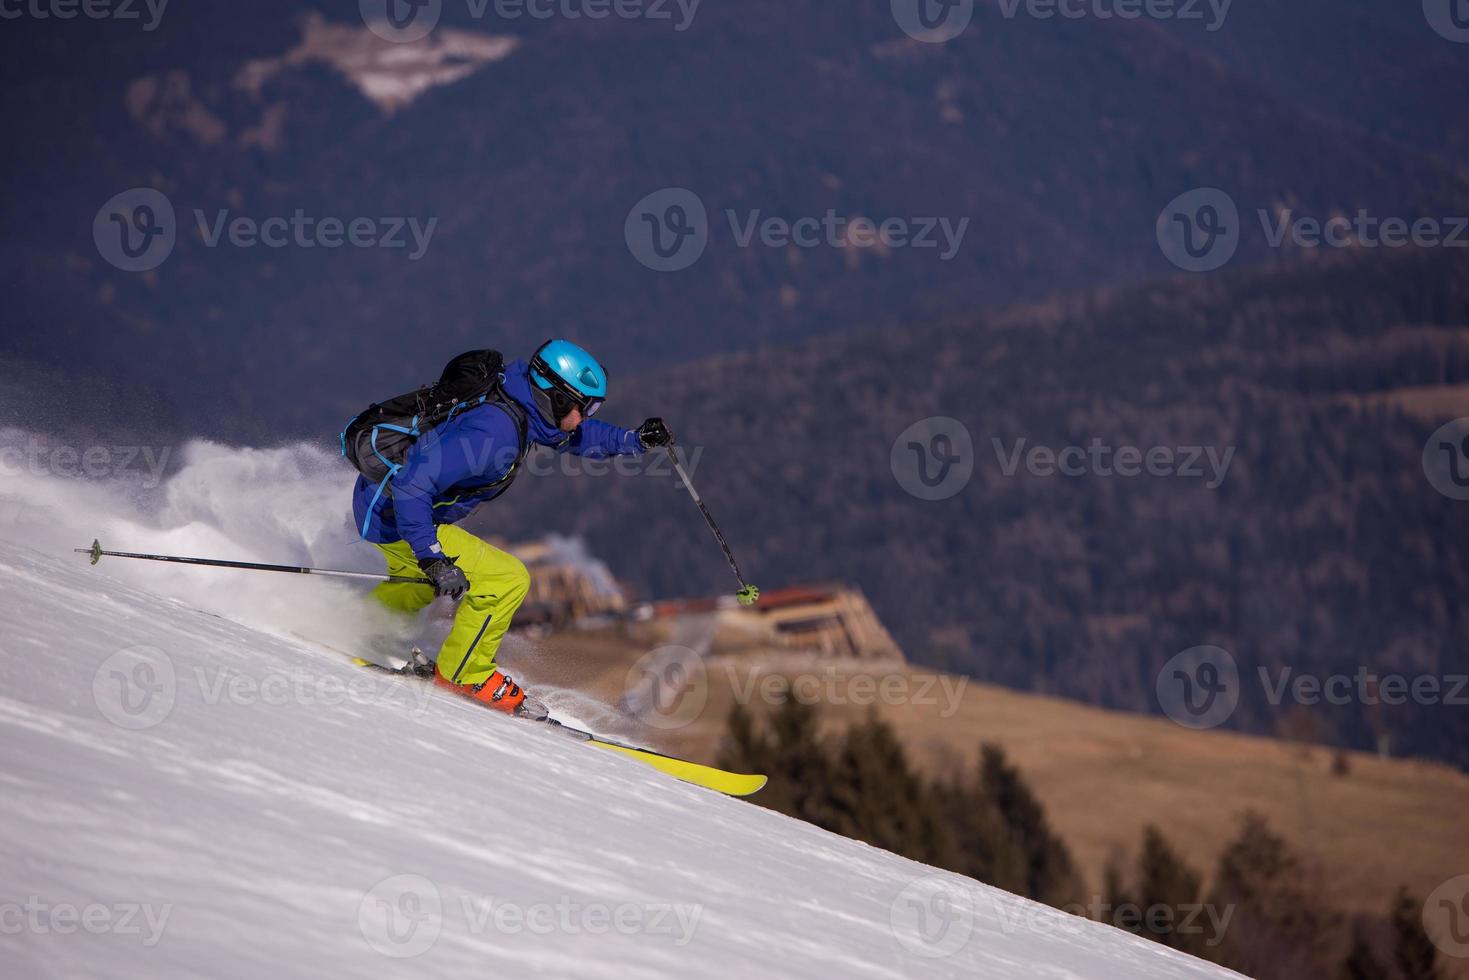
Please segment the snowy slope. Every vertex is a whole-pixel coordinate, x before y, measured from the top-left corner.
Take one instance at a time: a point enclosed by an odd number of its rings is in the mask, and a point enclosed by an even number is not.
[[[1072,917],[660,775],[638,764],[438,693],[428,686],[363,671],[316,644],[263,632],[139,584],[122,561],[91,568],[82,557],[35,543],[80,518],[55,503],[72,491],[55,486],[0,533],[0,963],[10,977],[552,976],[669,977],[700,976],[1094,978],[1125,980],[1228,977],[1233,974],[1106,927]],[[263,587],[329,611],[342,596],[315,597],[295,578],[193,571],[212,578],[211,609],[258,603],[251,590]],[[118,529],[141,516],[108,514],[101,494],[84,518]],[[223,535],[226,522],[211,518],[189,533]],[[234,539],[238,556],[259,537]]]

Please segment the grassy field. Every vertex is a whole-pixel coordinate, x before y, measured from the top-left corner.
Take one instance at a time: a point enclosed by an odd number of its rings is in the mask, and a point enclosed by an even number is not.
[[[1080,863],[1089,889],[1099,890],[1104,866],[1112,855],[1134,855],[1145,823],[1154,821],[1207,878],[1245,810],[1256,810],[1318,867],[1330,901],[1341,911],[1383,914],[1394,888],[1405,883],[1421,898],[1447,878],[1469,871],[1469,776],[1445,766],[1352,753],[1344,776],[1333,773],[1333,750],[1225,732],[1184,730],[1166,719],[1101,710],[1075,702],[1030,695],[897,666],[838,664],[760,648],[716,645],[708,659],[704,707],[685,726],[625,731],[655,746],[702,761],[713,761],[728,712],[737,694],[761,710],[760,678],[805,676],[807,692],[821,699],[827,724],[841,727],[870,709],[855,703],[866,693],[855,675],[869,676],[876,691],[883,676],[912,703],[876,704],[875,709],[895,726],[917,762],[933,775],[951,775],[975,766],[981,742],[1000,743],[1043,801],[1049,817]],[[669,636],[612,632],[567,634],[534,642],[535,656],[519,653],[526,681],[576,688],[610,704],[627,704],[631,678],[639,677],[638,657]]]

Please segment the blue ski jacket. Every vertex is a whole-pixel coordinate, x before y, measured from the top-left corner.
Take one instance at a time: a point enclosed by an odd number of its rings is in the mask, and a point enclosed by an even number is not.
[[[364,540],[385,544],[406,540],[418,559],[432,559],[439,554],[435,525],[456,523],[466,518],[479,505],[500,495],[510,484],[501,482],[517,464],[520,446],[517,425],[506,409],[491,401],[464,412],[422,435],[406,453],[402,467],[380,495],[377,484],[359,475],[353,493],[354,522]],[[527,442],[595,460],[618,455],[640,455],[645,451],[636,432],[590,418],[571,433],[563,433],[541,416],[532,397],[526,362],[520,359],[506,366],[502,391],[522,407],[527,417]]]

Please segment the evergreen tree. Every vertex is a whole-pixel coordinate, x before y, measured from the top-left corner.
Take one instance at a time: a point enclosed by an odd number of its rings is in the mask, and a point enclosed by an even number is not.
[[[1157,942],[1197,955],[1203,955],[1209,936],[1202,931],[1202,920],[1192,912],[1199,905],[1201,878],[1172,848],[1156,826],[1149,824],[1144,829],[1142,850],[1138,859],[1137,904],[1145,913],[1140,934]],[[1153,912],[1167,909],[1169,914],[1166,925],[1160,918],[1155,921]]]
[[[837,832],[938,867],[953,868],[960,863],[953,829],[945,822],[925,783],[913,770],[893,729],[871,712],[865,721],[849,728],[836,753],[834,782],[831,795]]]
[[[1337,975],[1338,980],[1382,980],[1385,974],[1384,967],[1375,954],[1364,924],[1360,920],[1353,925],[1351,948]]]
[[[1444,974],[1438,963],[1438,951],[1423,925],[1423,904],[1409,894],[1406,888],[1400,887],[1395,895],[1392,903],[1390,917],[1394,939],[1393,958],[1403,980],[1444,980]]]
[[[1217,909],[1232,909],[1233,917],[1220,952],[1223,964],[1260,980],[1292,980],[1329,973],[1333,917],[1306,865],[1257,813],[1245,814],[1239,835],[1221,852],[1210,902]]]
[[[820,736],[818,715],[814,707],[789,697],[769,718],[767,734],[762,732],[751,712],[737,703],[728,719],[728,733],[718,758],[720,767],[767,774],[769,782],[756,801],[763,806],[829,829],[836,829],[831,797],[834,780],[832,754]]]
[[[1002,822],[1018,846],[1024,858],[1025,896],[1059,908],[1079,901],[1081,893],[1080,880],[1070,853],[1061,840],[1052,833],[1042,807],[1016,768],[1007,764],[1003,750],[998,745],[986,744],[981,749],[981,790],[996,807]]]
[[[955,782],[934,785],[930,791],[940,817],[952,831],[958,848],[957,862],[950,869],[1012,893],[1023,894],[1026,888],[1026,863],[1024,853],[1002,819],[996,806],[976,785]]]

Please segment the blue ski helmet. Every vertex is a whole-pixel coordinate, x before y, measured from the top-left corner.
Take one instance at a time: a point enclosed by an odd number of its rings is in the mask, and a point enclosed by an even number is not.
[[[580,346],[563,339],[553,339],[546,342],[537,349],[530,362],[529,373],[532,393],[541,412],[552,424],[558,425],[574,408],[580,409],[583,418],[590,418],[600,408],[607,394],[607,375],[599,362]]]

